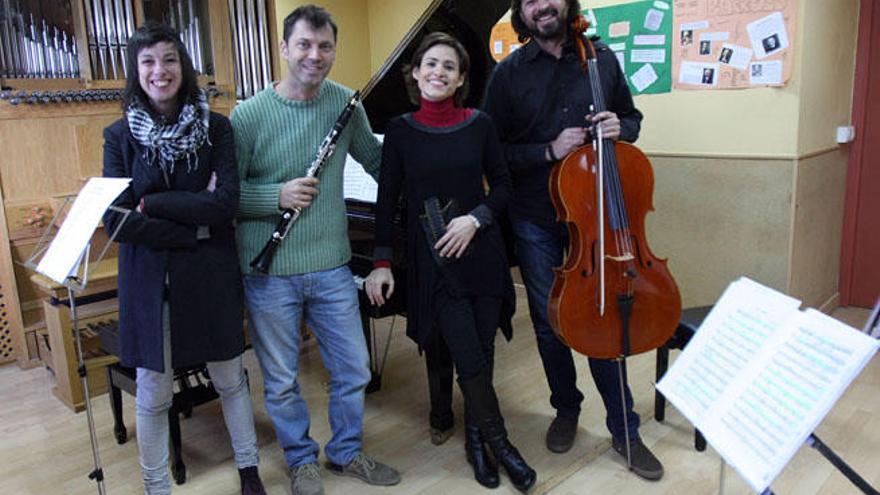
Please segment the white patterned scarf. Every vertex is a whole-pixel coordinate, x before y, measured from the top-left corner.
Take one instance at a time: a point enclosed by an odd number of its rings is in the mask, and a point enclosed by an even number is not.
[[[173,174],[175,162],[185,157],[187,161],[187,173],[193,172],[199,167],[197,151],[208,138],[209,116],[209,108],[205,92],[200,89],[195,102],[187,102],[182,108],[176,122],[166,123],[154,121],[149,112],[137,105],[129,106],[126,115],[132,135],[144,148],[144,160],[151,164],[155,163],[168,175]]]

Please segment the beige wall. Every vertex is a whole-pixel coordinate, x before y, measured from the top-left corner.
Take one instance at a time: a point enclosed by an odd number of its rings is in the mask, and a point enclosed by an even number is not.
[[[789,291],[810,306],[820,307],[836,303],[838,291],[839,265],[843,216],[847,152],[837,149],[798,161],[795,180],[795,196],[792,234]]]
[[[802,48],[799,52],[798,76],[803,82],[801,86],[799,113],[800,126],[798,152],[803,155],[836,146],[835,139],[835,127],[850,124],[854,81],[854,64],[857,38],[859,7],[859,0],[810,1],[802,16],[801,31],[807,35],[799,37],[798,42]]]
[[[283,35],[283,19],[298,6],[310,3],[320,4],[330,12],[339,27],[337,58],[329,77],[334,80],[353,88],[361,87],[369,78],[371,73],[369,52],[370,34],[367,4],[366,0],[332,0],[321,2],[302,0],[275,0],[276,22],[279,38]],[[278,67],[276,73],[280,75],[280,80],[286,72],[286,64],[282,58],[281,63],[282,67]],[[279,40],[272,41],[277,44]]]
[[[764,160],[694,157],[651,157],[655,175],[654,211],[647,216],[647,232],[651,248],[658,257],[669,257],[669,268],[678,283],[685,307],[712,304],[730,282],[743,274],[779,290],[786,290],[791,208],[793,166],[791,160]]]
[[[367,0],[370,24],[370,50],[371,72],[377,71],[411,27],[432,2],[434,0]]]

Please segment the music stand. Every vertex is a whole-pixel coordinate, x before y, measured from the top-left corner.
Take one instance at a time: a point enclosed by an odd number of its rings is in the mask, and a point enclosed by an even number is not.
[[[109,204],[116,196],[107,200],[108,205],[101,207],[102,212],[109,209],[123,214],[123,217],[94,262],[95,267],[89,270],[89,260],[91,249],[91,234],[98,225],[96,220],[90,231],[89,238],[80,252],[77,260],[62,281],[50,276],[67,289],[77,360],[77,372],[80,377],[84,399],[94,466],[93,470],[88,474],[88,478],[95,481],[100,495],[105,495],[104,479],[91,403],[87,369],[83,355],[81,337],[79,329],[76,300],[76,293],[84,291],[88,283],[89,277],[99,262],[103,259],[132,210],[109,206]],[[35,272],[42,270],[36,259],[42,257],[51,246],[48,240],[62,211],[66,209],[73,196],[66,196],[63,204],[57,210],[51,221],[44,231],[32,254],[22,265]],[[79,246],[71,246],[72,249],[80,250]],[[70,219],[70,214],[65,222]]]
[[[815,433],[811,433],[805,443],[816,450],[823,456],[837,469],[854,485],[863,493],[867,495],[880,495],[880,491],[874,488],[846,462],[821,440],[817,437]],[[879,297],[872,311],[862,330],[863,333],[876,339],[880,340],[880,299]],[[773,495],[772,491],[769,487],[760,495]],[[723,482],[723,472],[722,474],[722,484]],[[722,458],[722,466],[724,462]]]

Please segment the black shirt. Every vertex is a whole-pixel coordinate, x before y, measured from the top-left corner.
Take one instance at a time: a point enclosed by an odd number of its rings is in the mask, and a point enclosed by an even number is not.
[[[484,104],[485,111],[492,117],[499,132],[511,175],[515,193],[509,208],[511,217],[548,225],[555,222],[556,214],[549,195],[548,182],[553,163],[545,160],[545,148],[567,127],[590,126],[585,119],[592,103],[592,94],[588,77],[581,69],[580,61],[571,42],[565,45],[560,59],[542,50],[536,42],[530,42],[497,65],[488,84]],[[621,122],[620,141],[634,142],[638,138],[642,115],[635,107],[625,77],[612,51],[600,43],[594,43],[597,53],[599,74],[607,110],[616,113]]]

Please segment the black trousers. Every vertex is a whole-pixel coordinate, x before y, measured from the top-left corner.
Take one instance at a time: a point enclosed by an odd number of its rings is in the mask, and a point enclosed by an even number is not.
[[[445,430],[453,427],[452,398],[453,370],[458,369],[460,378],[465,379],[473,378],[487,369],[491,375],[494,359],[494,341],[498,326],[502,299],[493,297],[453,298],[441,309],[436,328],[423,347],[425,354],[431,407],[430,424],[433,428]]]

